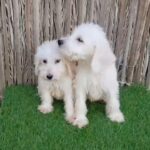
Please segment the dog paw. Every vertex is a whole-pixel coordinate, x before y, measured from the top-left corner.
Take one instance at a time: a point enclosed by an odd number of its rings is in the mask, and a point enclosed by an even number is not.
[[[109,113],[108,118],[110,118],[111,121],[121,123],[125,121],[124,116],[122,112],[114,112],[110,114]]]
[[[44,105],[40,105],[39,104],[38,109],[41,113],[45,114],[49,113],[53,111],[53,107],[51,106]]]
[[[75,117],[75,121],[74,119],[73,125],[77,126],[78,128],[82,128],[86,126],[87,124],[88,126],[88,122],[89,123],[87,118],[85,117],[77,117],[76,119]]]
[[[65,115],[65,117],[66,121],[67,121],[72,124],[73,124],[74,120],[75,120],[75,116],[73,115]]]

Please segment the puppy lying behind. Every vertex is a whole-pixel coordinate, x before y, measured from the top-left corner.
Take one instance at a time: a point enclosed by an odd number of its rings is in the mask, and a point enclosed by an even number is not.
[[[119,87],[117,79],[117,72],[116,68],[115,63],[116,58],[112,51],[108,41],[105,34],[100,26],[92,23],[89,24],[83,24],[77,27],[73,32],[69,38],[64,40],[57,40],[60,47],[60,51],[61,51],[63,55],[72,61],[78,61],[78,66],[76,71],[75,88],[75,99],[76,97],[75,106],[75,114],[76,120],[75,118],[74,124],[81,128],[88,124],[88,120],[86,116],[87,112],[86,101],[88,97],[92,101],[96,101],[102,99],[106,102],[106,113],[109,119],[116,122],[124,122],[124,116],[120,109],[119,94]]]
[[[73,104],[73,98],[72,83],[71,64],[65,61],[60,54],[58,50],[58,45],[56,41],[56,40],[52,41],[47,41],[37,48],[37,51],[35,55],[35,73],[38,77],[38,92],[41,98],[41,105],[39,105],[38,110],[43,113],[45,114],[53,111],[53,105],[52,107],[53,99],[53,98],[60,99],[64,99],[65,105],[65,109],[66,113],[65,116],[66,120],[70,122],[70,124],[73,120],[73,115],[74,111]]]

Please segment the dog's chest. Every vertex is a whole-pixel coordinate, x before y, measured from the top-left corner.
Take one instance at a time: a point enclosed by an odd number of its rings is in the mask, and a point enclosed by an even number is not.
[[[92,101],[94,101],[101,100],[103,95],[103,92],[99,81],[99,77],[98,76],[90,75],[88,80],[87,80],[88,94],[88,98]]]
[[[51,96],[57,99],[63,99],[64,93],[62,89],[60,84],[56,83],[52,83],[50,87],[50,92]]]

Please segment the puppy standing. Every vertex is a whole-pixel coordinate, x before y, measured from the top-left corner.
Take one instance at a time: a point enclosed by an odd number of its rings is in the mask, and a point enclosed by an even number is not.
[[[37,51],[35,55],[35,72],[38,77],[38,92],[41,98],[41,104],[38,108],[40,112],[44,113],[48,113],[53,111],[53,105],[52,107],[53,99],[53,98],[60,99],[64,99],[65,105],[65,110],[66,112],[65,117],[67,121],[72,122],[73,118],[74,111],[73,104],[72,82],[72,78],[70,68],[70,64],[69,63],[64,61],[61,56],[58,50],[58,45],[56,41],[54,40],[55,41],[48,42],[48,41],[43,43],[42,45],[37,48]]]
[[[76,118],[74,124],[81,128],[82,127],[88,124],[88,120],[86,116],[87,113],[86,100],[88,98],[92,101],[96,101],[102,99],[106,102],[106,113],[109,118],[113,121],[120,122],[124,122],[124,116],[120,110],[119,95],[119,88],[117,78],[117,71],[115,65],[115,61],[116,59],[111,49],[108,41],[105,34],[100,26],[95,24],[91,23],[89,24],[83,24],[76,28],[68,39],[64,40],[59,40],[58,42],[61,51],[63,55],[72,61],[78,61],[78,65],[75,84],[76,92],[75,112]]]

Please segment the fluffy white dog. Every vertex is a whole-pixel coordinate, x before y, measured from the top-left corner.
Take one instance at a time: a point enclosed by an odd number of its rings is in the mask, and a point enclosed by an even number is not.
[[[37,48],[37,51],[35,55],[35,72],[38,77],[38,92],[41,98],[41,104],[38,108],[40,112],[44,113],[48,113],[53,111],[53,105],[52,107],[53,98],[60,99],[64,99],[65,105],[65,110],[66,112],[65,117],[67,121],[72,122],[73,118],[74,111],[73,104],[73,100],[72,81],[71,68],[71,64],[65,61],[60,54],[58,44],[56,40],[52,41],[47,41]]]
[[[124,116],[120,110],[119,95],[119,88],[117,78],[117,72],[116,68],[115,63],[116,58],[111,49],[108,41],[105,34],[100,26],[92,23],[88,24],[83,24],[77,27],[73,32],[69,38],[64,40],[57,40],[61,51],[64,56],[72,61],[78,61],[78,65],[76,73],[75,88],[76,93],[75,112],[76,119],[73,124],[78,126],[79,128],[83,127],[88,124],[88,120],[86,116],[87,113],[86,100],[88,98],[92,101],[96,101],[102,99],[106,102],[106,113],[109,118],[113,121],[118,122],[124,122]]]

